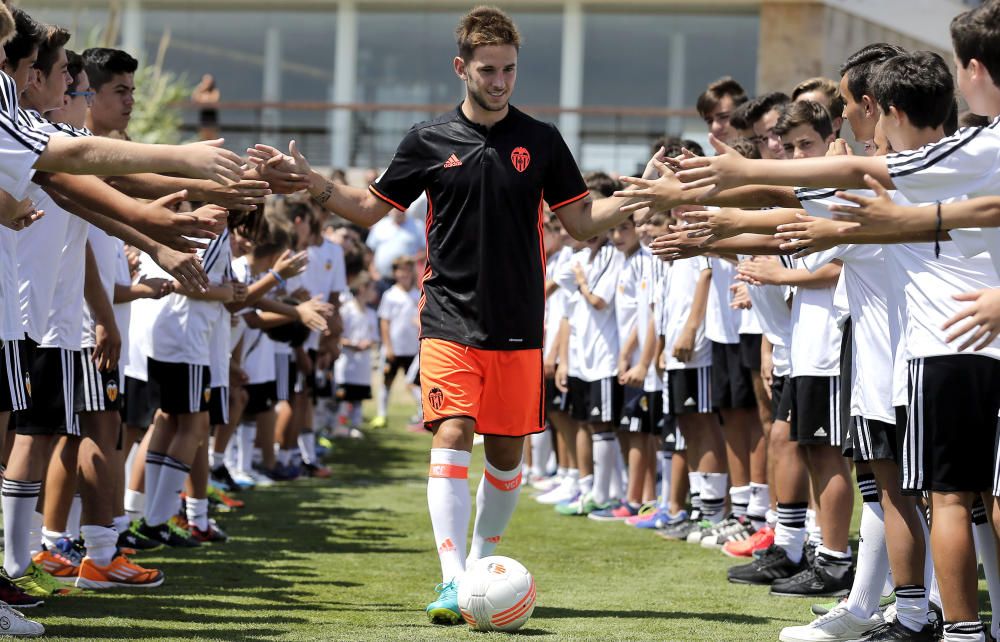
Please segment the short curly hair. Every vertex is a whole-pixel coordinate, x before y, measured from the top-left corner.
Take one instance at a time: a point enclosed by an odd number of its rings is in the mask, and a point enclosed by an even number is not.
[[[473,9],[461,19],[456,29],[456,35],[459,55],[465,60],[470,60],[476,48],[486,46],[511,45],[519,49],[521,42],[521,37],[517,27],[508,15],[498,8],[490,6],[480,6]]]

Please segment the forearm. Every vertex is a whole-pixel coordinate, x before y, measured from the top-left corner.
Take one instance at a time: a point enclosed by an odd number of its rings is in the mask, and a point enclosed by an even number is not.
[[[799,269],[787,270],[782,279],[782,284],[790,286],[800,287],[808,289],[821,289],[836,286],[842,269],[840,265],[831,263],[811,272],[805,269]]]
[[[743,234],[713,242],[708,246],[708,251],[723,254],[769,255],[785,254],[789,253],[780,248],[782,242],[771,235],[763,234]]]
[[[696,287],[690,312],[684,328],[689,331],[697,331],[704,321],[705,317],[711,284],[711,270],[703,270],[700,274]]]
[[[654,325],[651,317],[647,324],[646,333],[646,337],[643,345],[643,349],[641,353],[639,365],[643,367],[647,371],[657,353],[657,338]]]
[[[114,317],[113,309],[102,284],[98,266],[89,243],[87,241],[85,253],[85,265],[84,298],[87,305],[90,309],[94,319],[103,324],[113,321]]]
[[[227,303],[226,308],[230,313],[234,313],[242,309],[255,306],[260,307],[259,303],[261,303],[264,296],[280,283],[270,271],[256,281],[247,287],[247,297],[243,301]]]
[[[96,176],[77,176],[64,173],[36,173],[32,180],[54,195],[53,190],[57,191],[66,198],[65,202],[94,211],[99,211],[106,217],[134,226],[141,222],[140,210],[141,204],[110,186]],[[75,210],[56,201],[65,209],[76,214]]]
[[[564,318],[560,320],[559,334],[557,339],[558,347],[558,356],[560,364],[569,364],[568,351],[568,344],[570,331],[568,319]]]
[[[386,347],[387,349],[391,349],[390,334],[390,325],[388,319],[381,319],[379,323],[380,334],[381,338],[382,345]]]
[[[621,348],[620,355],[620,359],[630,363],[633,355],[638,345],[638,335],[637,328],[633,328],[624,342]]]
[[[753,160],[743,163],[748,169],[741,177],[741,182],[745,185],[778,185],[814,188],[866,189],[869,187],[863,179],[866,174],[870,175],[887,189],[894,189],[884,157],[844,156],[827,157],[786,160]]]
[[[745,185],[745,186],[724,190],[716,195],[699,202],[708,205],[722,207],[755,208],[777,207],[796,208],[800,205],[792,187],[771,185]]]
[[[296,320],[294,316],[290,317],[281,313],[258,310],[257,314],[258,324],[256,327],[263,329],[274,328]]]
[[[309,186],[307,190],[312,200],[326,210],[363,227],[370,227],[385,216],[392,206],[377,197],[368,190],[363,190],[349,186],[339,184],[325,178],[314,170],[309,173]]]
[[[178,282],[174,281],[174,292],[181,294],[195,300],[207,301],[226,302],[230,301],[233,295],[233,291],[231,286],[227,284],[213,284],[203,291],[199,291],[188,289]]]
[[[187,189],[189,199],[193,201],[204,201],[209,199],[204,198],[206,190],[216,184],[210,181],[171,176],[153,173],[137,174],[111,177],[108,182],[115,188],[132,197],[153,200]]]
[[[145,144],[94,136],[82,137],[53,136],[35,166],[38,171],[111,176],[140,173],[179,172],[185,170],[182,148],[177,146]]]
[[[580,293],[584,298],[587,304],[594,308],[596,310],[602,310],[606,308],[608,304],[605,300],[591,292],[589,286],[585,283],[580,286]]]
[[[99,228],[103,231],[148,254],[152,255],[160,245],[144,234],[118,219],[109,217],[102,213],[91,209],[85,205],[81,204],[75,196],[69,197],[57,188],[53,189],[45,188],[45,190],[61,208]],[[100,180],[96,182],[103,184]]]
[[[146,288],[139,284],[123,285],[125,284],[116,284],[114,288],[114,304],[118,304],[129,303],[136,300],[150,297],[152,293]]]
[[[739,217],[736,228],[739,234],[756,234],[767,235],[775,233],[777,226],[797,222],[797,214],[805,214],[805,210],[790,208],[781,208],[772,210],[758,211],[746,211]]]
[[[619,224],[632,216],[632,212],[622,212],[621,208],[633,200],[620,197],[605,198],[594,202],[590,197],[586,197],[581,200],[557,209],[556,213],[567,232],[575,239],[579,241],[584,241]]]
[[[262,298],[256,304],[256,308],[260,311],[279,315],[285,318],[285,322],[292,320],[300,320],[300,316],[296,307],[283,302],[272,299]]]

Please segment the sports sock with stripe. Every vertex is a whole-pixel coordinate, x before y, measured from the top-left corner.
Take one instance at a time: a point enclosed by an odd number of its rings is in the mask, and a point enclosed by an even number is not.
[[[463,574],[465,567],[468,524],[471,512],[471,502],[468,484],[468,468],[471,458],[471,452],[449,449],[433,448],[431,452],[427,494],[430,516],[442,571],[442,581],[447,582]]]
[[[733,516],[738,517],[746,516],[749,504],[751,488],[749,486],[734,486],[730,487],[729,491],[731,510]]]
[[[0,501],[3,510],[4,532],[4,567],[11,578],[22,577],[31,564],[31,530],[42,482],[38,481],[24,481],[9,479],[4,479],[2,483],[2,497]]]
[[[943,629],[943,642],[986,642],[985,632],[982,624],[979,620],[968,622],[944,622]]]
[[[144,472],[144,482],[145,494],[149,502],[156,491],[163,465],[163,461],[166,455],[163,453],[159,453],[151,451],[147,451]]]
[[[606,504],[610,498],[610,490],[612,479],[616,472],[616,461],[615,452],[618,448],[614,433],[610,432],[600,432],[592,435],[594,470],[594,479],[592,492],[593,500],[598,504]]]
[[[182,490],[185,481],[190,473],[190,466],[168,455],[164,457],[163,463],[155,493],[149,497],[146,515],[146,522],[151,526],[155,526],[165,523],[177,512],[179,506],[178,501],[179,494]]]
[[[316,450],[316,441],[314,432],[310,431],[308,432],[303,432],[299,434],[297,440],[303,463],[307,465],[314,465],[317,463]]]
[[[698,473],[702,478],[701,499],[703,519],[716,523],[720,522],[724,517],[724,507],[727,490],[728,474],[724,473]]]
[[[659,502],[661,506],[669,506],[673,458],[673,453],[661,450],[657,452],[657,457],[659,461],[660,477]]]
[[[852,614],[860,618],[869,618],[878,607],[889,564],[885,538],[884,513],[879,501],[878,490],[874,475],[870,474],[857,474],[857,483],[863,501],[856,573],[846,605]]]
[[[924,586],[913,585],[897,586],[895,590],[896,600],[896,614],[898,623],[913,631],[920,631],[928,624],[928,611],[927,592]]]
[[[768,485],[755,482],[750,482],[750,495],[747,510],[747,516],[750,521],[752,526],[756,529],[763,528],[767,523],[767,515],[770,504],[770,494]]]
[[[185,500],[185,512],[188,522],[192,524],[202,531],[206,531],[209,525],[208,516],[209,502],[207,498],[199,498],[187,497]]]
[[[807,502],[799,503],[778,503],[777,507],[778,519],[775,529],[775,544],[783,549],[788,557],[792,562],[797,563],[802,559],[803,548],[807,535],[805,525]]]
[[[483,475],[478,488],[476,502],[477,506],[473,538],[466,567],[479,559],[493,554],[515,510],[520,493],[522,465],[518,464],[513,470],[502,471],[486,461]]]
[[[696,512],[699,516],[702,511],[702,501],[701,496],[702,482],[702,478],[700,474],[696,472],[688,472],[689,485],[690,501],[692,509],[692,515]]]

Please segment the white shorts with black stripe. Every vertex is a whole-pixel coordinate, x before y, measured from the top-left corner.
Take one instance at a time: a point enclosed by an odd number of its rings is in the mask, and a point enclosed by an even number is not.
[[[30,402],[28,376],[22,365],[22,349],[21,342],[17,340],[0,341],[0,412],[18,411],[28,409]]]
[[[668,413],[676,417],[687,414],[704,414],[713,412],[712,383],[712,366],[667,371],[664,393]]]
[[[100,371],[92,359],[94,348],[84,348],[78,355],[80,366],[80,373],[75,382],[75,392],[76,411],[83,412],[118,411],[123,407],[124,387],[118,369],[104,372]]]

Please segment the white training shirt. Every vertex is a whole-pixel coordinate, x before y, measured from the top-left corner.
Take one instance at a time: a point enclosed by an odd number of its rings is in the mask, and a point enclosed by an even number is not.
[[[791,372],[789,349],[791,342],[791,312],[790,301],[793,289],[787,286],[764,285],[758,286],[748,285],[748,293],[753,307],[751,311],[758,319],[762,332],[773,346],[772,353],[773,375],[777,377],[789,376]],[[782,254],[774,258],[788,269],[794,269],[792,259]],[[740,256],[741,260],[748,260],[748,256]]]
[[[557,339],[561,320],[568,317],[566,310],[568,293],[566,289],[560,286],[545,298],[545,322],[543,352],[543,360],[551,353]],[[570,260],[574,253],[571,247],[565,246],[547,260],[546,267],[547,278],[555,283],[554,278],[563,262]]]
[[[300,276],[300,283],[312,296],[321,295],[324,301],[337,301],[337,297],[329,297],[347,291],[346,270],[342,247],[324,237],[320,245],[308,247],[308,264],[305,270]],[[305,342],[303,347],[308,350],[317,350],[319,346],[319,332],[312,332]]]
[[[591,262],[591,250],[587,248],[575,254],[569,262],[560,269],[559,281],[564,281],[566,271],[575,284],[572,266],[578,263],[585,267],[589,291],[607,304],[599,311],[587,302],[578,290],[571,295],[569,351],[570,367],[580,379],[589,382],[599,381],[617,375],[617,365],[619,353],[619,342],[615,312],[615,298],[618,275],[622,265],[622,257],[611,244],[607,243],[599,248]]]
[[[792,329],[792,339],[790,348],[792,377],[807,376],[831,377],[839,375],[840,348],[842,339],[842,332],[837,323],[837,313],[834,300],[836,286],[821,288],[810,288],[796,287],[791,311]],[[793,269],[807,269],[802,261],[798,259],[793,259]]]
[[[128,358],[124,370],[126,376],[144,382],[148,381],[148,358],[150,354],[154,324],[166,304],[167,297],[156,299],[141,298],[131,302],[128,348]],[[140,254],[139,278],[172,278],[147,254]]]
[[[274,342],[262,329],[250,327],[244,323],[242,330],[242,336],[243,340],[241,365],[248,378],[247,383],[251,385],[267,383],[276,380],[276,370]],[[252,285],[260,276],[253,273],[249,265],[247,255],[231,261],[231,268],[234,279],[248,286]],[[253,312],[243,311],[241,318]],[[233,331],[230,325],[230,338],[232,339]]]
[[[636,324],[638,340],[637,354],[641,354],[645,350],[649,325],[653,324],[654,336],[654,342],[659,334],[658,320],[656,316],[657,308],[657,300],[662,298],[662,294],[657,289],[662,286],[668,264],[651,254],[647,248],[643,247],[648,256],[647,260],[643,264],[643,268],[638,275]],[[664,383],[656,370],[658,355],[654,354],[644,380],[643,389],[647,392],[661,391]]]
[[[128,363],[131,349],[129,342],[132,303],[114,303],[114,293],[112,293],[113,310],[117,327],[122,341],[121,354],[118,365],[123,372]],[[116,242],[115,285],[130,286],[132,282],[128,259],[125,253],[125,245],[123,241],[114,237],[108,237]],[[98,228],[91,227],[92,231]]]
[[[619,259],[622,265],[619,271],[614,302],[615,313],[620,349],[623,345],[633,330],[638,327],[639,291],[643,273],[648,271],[648,263],[652,256],[642,246],[630,256],[626,256],[619,251]],[[641,354],[641,347],[637,347],[632,356],[630,366],[636,364]],[[645,327],[638,333],[645,336]]]
[[[418,307],[420,296],[420,290],[415,286],[407,292],[397,285],[393,285],[383,295],[378,308],[377,315],[378,319],[389,321],[389,338],[393,353],[397,356],[415,356],[419,351],[419,330]]]
[[[151,336],[149,357],[163,362],[210,366],[210,340],[212,332],[220,317],[221,302],[194,299],[179,293],[172,293],[163,299],[163,306],[153,324]],[[204,269],[212,286],[220,284],[225,280],[231,259],[229,231],[225,228],[207,247],[199,251]]]
[[[343,338],[355,343],[366,340],[378,343],[378,321],[375,311],[368,306],[360,303],[348,291],[340,295],[343,324]],[[334,365],[335,381],[342,384],[370,386],[372,375],[372,349],[360,350],[344,347]]]
[[[87,237],[97,268],[102,287],[108,299],[109,303],[113,304],[115,284],[117,279],[120,259],[123,254],[120,240],[107,234],[102,229],[90,226]],[[85,303],[83,312],[82,339],[82,348],[92,348],[96,346],[95,321],[90,307]],[[118,327],[120,335],[124,336],[125,330]]]
[[[724,259],[714,257],[709,259],[709,263],[712,270],[712,276],[705,321],[705,334],[711,342],[726,344],[738,344],[741,319],[741,311],[733,309],[730,304],[732,299],[730,287],[735,284],[736,269],[735,265]]]
[[[691,360],[686,362],[677,361],[673,356],[674,345],[685,325],[690,314],[698,281],[702,272],[710,267],[709,260],[704,257],[693,257],[674,261],[669,271],[668,287],[664,296],[665,323],[663,334],[665,340],[666,370],[694,369],[711,365],[711,343],[705,333],[705,322],[701,323],[697,330]]]

